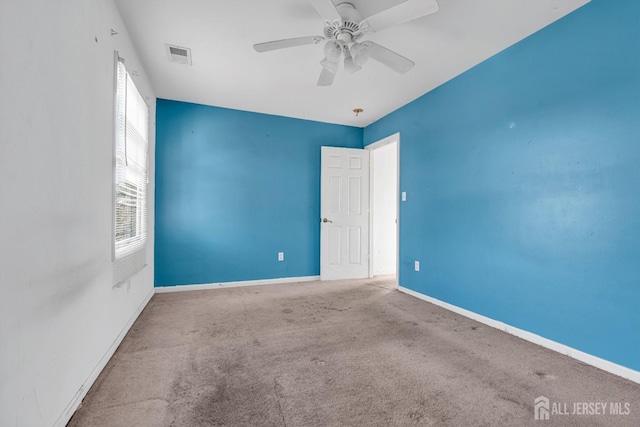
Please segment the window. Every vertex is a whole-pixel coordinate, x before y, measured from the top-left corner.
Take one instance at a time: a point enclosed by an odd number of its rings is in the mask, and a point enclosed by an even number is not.
[[[146,221],[146,196],[148,160],[148,108],[126,69],[124,61],[116,55],[115,133],[114,166],[114,229],[113,238],[114,284],[118,284],[127,280],[144,266],[146,261]]]

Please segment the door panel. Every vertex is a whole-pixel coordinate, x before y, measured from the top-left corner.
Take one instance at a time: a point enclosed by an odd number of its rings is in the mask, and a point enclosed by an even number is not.
[[[360,227],[349,227],[349,239],[348,243],[349,257],[349,264],[359,264],[361,260],[361,231]]]
[[[328,240],[329,252],[328,261],[330,265],[335,266],[339,266],[341,262],[341,231],[340,227],[329,225],[325,225],[328,229]]]
[[[360,278],[368,278],[369,218],[369,150],[329,147],[322,147],[321,190],[321,280]]]

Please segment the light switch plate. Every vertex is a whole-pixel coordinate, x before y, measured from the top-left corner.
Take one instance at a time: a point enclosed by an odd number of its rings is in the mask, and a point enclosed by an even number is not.
[[[402,201],[406,201],[406,192],[402,192],[401,195],[401,199]]]

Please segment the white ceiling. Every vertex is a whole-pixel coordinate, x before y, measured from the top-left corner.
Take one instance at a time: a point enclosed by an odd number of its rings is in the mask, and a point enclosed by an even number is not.
[[[348,75],[340,68],[332,87],[317,87],[316,82],[321,69],[319,62],[324,56],[322,43],[263,53],[256,53],[251,46],[255,43],[294,37],[322,35],[323,21],[307,0],[116,0],[117,5],[158,97],[162,98],[319,121],[364,127],[585,4],[589,0],[438,0],[440,9],[437,13],[369,35],[368,38],[413,60],[417,65],[406,74],[400,75],[374,61],[367,62],[361,71]],[[192,48],[193,66],[188,66],[169,62],[165,44]],[[358,8],[374,11],[403,0],[348,0]],[[358,106],[365,111],[356,118],[352,110]]]

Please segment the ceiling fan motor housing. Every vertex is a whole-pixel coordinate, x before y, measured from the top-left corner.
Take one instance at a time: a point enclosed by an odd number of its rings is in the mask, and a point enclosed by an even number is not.
[[[328,21],[326,23],[324,31],[326,38],[336,40],[345,43],[355,42],[362,37],[364,32],[359,23],[363,21],[362,16],[355,8],[353,4],[349,3],[341,3],[335,7],[342,18],[341,20],[336,20],[332,22]]]

